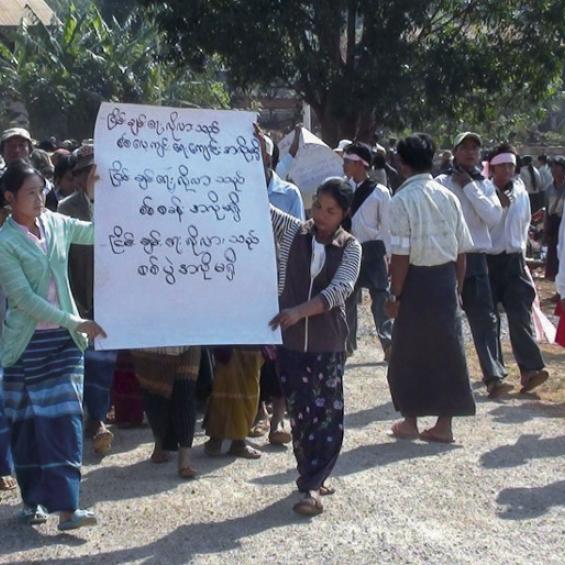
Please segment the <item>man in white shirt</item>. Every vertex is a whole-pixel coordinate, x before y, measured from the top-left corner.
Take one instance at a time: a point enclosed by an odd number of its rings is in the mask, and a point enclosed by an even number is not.
[[[540,173],[533,163],[533,159],[531,155],[525,155],[520,160],[520,177],[522,180],[529,195],[532,213],[534,213],[544,206],[544,195],[543,191],[544,187]]]
[[[348,300],[346,307],[349,328],[348,353],[352,354],[356,347],[357,315],[357,306],[362,288],[368,288],[371,298],[371,308],[378,337],[384,353],[385,361],[389,360],[392,335],[392,322],[385,313],[384,306],[388,296],[388,271],[386,259],[390,243],[389,208],[391,196],[387,187],[368,178],[371,159],[371,150],[366,144],[354,143],[344,149],[344,174],[355,182],[356,187],[351,212],[351,226],[346,226],[362,245],[362,260],[359,278],[354,292]]]
[[[392,199],[390,211],[391,227],[391,294],[387,305],[388,315],[396,317],[391,359],[387,377],[395,409],[402,414],[403,420],[394,424],[391,431],[394,437],[446,443],[453,442],[452,417],[475,415],[475,406],[467,369],[458,296],[465,274],[465,254],[471,247],[472,243],[457,197],[433,180],[431,173],[435,146],[429,135],[415,134],[399,142],[400,172],[406,179]],[[437,416],[435,426],[419,434],[418,417]]]
[[[459,199],[465,220],[473,241],[473,246],[466,258],[466,272],[462,295],[463,306],[469,322],[483,375],[483,381],[489,390],[498,390],[490,383],[499,383],[507,374],[499,359],[499,346],[497,336],[497,319],[492,297],[485,254],[492,246],[489,229],[500,223],[502,216],[502,208],[493,184],[482,176],[478,167],[480,160],[481,139],[478,134],[471,132],[464,132],[457,135],[454,141],[454,169],[451,174],[438,176],[436,180],[451,191]]]
[[[553,179],[550,166],[548,161],[548,157],[542,154],[538,156],[538,163],[539,165],[538,170],[540,174],[542,190],[545,191],[546,186],[551,183]]]
[[[535,287],[525,262],[525,254],[531,217],[530,202],[527,192],[520,178],[516,177],[517,154],[513,147],[507,144],[501,144],[494,152],[489,161],[489,170],[503,210],[502,220],[490,229],[492,247],[487,254],[489,277],[495,307],[501,302],[507,315],[511,345],[514,356],[520,370],[522,388],[521,392],[529,392],[547,380],[548,376],[540,349],[536,342],[533,328],[532,309],[536,294]],[[489,384],[491,395],[495,395],[497,388],[502,386],[495,381]],[[499,362],[504,365],[502,351],[499,349]],[[496,309],[498,321],[500,341],[500,317]]]

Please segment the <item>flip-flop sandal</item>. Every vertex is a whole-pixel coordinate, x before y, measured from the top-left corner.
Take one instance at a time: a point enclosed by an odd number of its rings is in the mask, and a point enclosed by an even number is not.
[[[260,452],[246,445],[242,447],[231,447],[228,452],[228,455],[234,456],[240,458],[252,460],[258,459],[262,456]]]
[[[434,443],[438,443],[449,444],[454,443],[454,439],[453,436],[447,437],[442,437],[437,435],[430,430],[426,430],[420,433],[419,437],[422,441]]]
[[[193,479],[197,477],[198,473],[196,470],[189,465],[185,465],[185,466],[179,468],[178,473],[181,479]]]
[[[277,445],[282,445],[290,443],[292,440],[291,434],[284,430],[276,430],[270,432],[268,438],[270,444]]]
[[[46,523],[48,518],[48,515],[45,509],[40,505],[34,507],[25,507],[20,513],[19,517],[22,522],[27,525],[36,525]]]
[[[541,370],[528,379],[528,380],[522,387],[519,394],[523,394],[531,391],[547,381],[549,377],[549,373],[545,370]]]
[[[247,437],[261,437],[265,435],[270,429],[270,425],[268,420],[261,420],[254,424],[249,433]]]
[[[77,509],[69,519],[63,522],[59,523],[57,527],[59,531],[67,531],[85,527],[97,525],[97,520],[95,514],[90,511]]]
[[[103,455],[109,453],[111,450],[112,445],[113,435],[109,430],[105,430],[98,433],[93,437],[93,444],[95,453]]]
[[[9,491],[13,490],[17,488],[17,482],[13,477],[9,476],[3,476],[5,477],[0,477],[0,491]]]
[[[419,435],[418,432],[414,432],[410,433],[404,432],[398,429],[398,425],[394,423],[388,433],[386,434],[397,439],[406,440],[413,440],[418,439]]]
[[[319,491],[320,496],[330,496],[334,494],[335,494],[336,490],[334,487],[330,486],[322,485],[319,490],[318,493]]]
[[[318,500],[312,497],[308,497],[300,501],[293,506],[293,511],[298,514],[302,516],[308,517],[312,517],[321,514],[323,511],[323,504]]]

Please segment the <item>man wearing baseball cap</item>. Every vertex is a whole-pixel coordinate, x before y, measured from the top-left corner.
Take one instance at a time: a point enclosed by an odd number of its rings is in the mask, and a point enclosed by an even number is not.
[[[473,248],[467,255],[466,275],[462,291],[462,301],[471,329],[475,346],[483,374],[483,381],[490,397],[495,397],[505,389],[502,382],[507,373],[505,369],[499,361],[499,346],[497,338],[497,320],[489,281],[486,254],[493,247],[489,230],[502,220],[503,211],[494,186],[491,181],[483,177],[478,167],[480,162],[481,138],[477,133],[468,131],[457,134],[453,144],[454,168],[452,173],[438,176],[436,180],[451,191],[460,201],[464,217],[471,234],[473,242]]]
[[[26,129],[17,127],[4,130],[0,136],[0,152],[5,162],[6,166],[17,160],[29,158],[33,150],[33,144],[32,139],[29,133]]]

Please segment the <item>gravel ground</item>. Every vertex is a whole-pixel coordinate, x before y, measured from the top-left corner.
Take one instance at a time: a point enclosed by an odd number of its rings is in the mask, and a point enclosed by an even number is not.
[[[100,527],[71,534],[57,534],[55,517],[45,525],[33,528],[21,526],[15,519],[19,501],[16,493],[5,494],[0,506],[0,563],[20,562],[57,564],[90,563],[316,563],[431,563],[562,564],[565,560],[565,438],[564,429],[565,405],[512,396],[500,402],[487,401],[480,387],[476,391],[478,415],[455,421],[456,445],[445,446],[392,440],[386,433],[395,415],[386,384],[386,371],[366,312],[362,318],[360,349],[350,360],[346,376],[346,440],[332,481],[338,493],[325,501],[326,512],[312,521],[297,518],[290,509],[296,499],[294,461],[290,450],[270,448],[262,439],[255,442],[264,455],[260,461],[244,461],[231,458],[207,459],[202,452],[203,435],[197,436],[193,462],[202,473],[197,481],[182,483],[176,478],[174,462],[157,466],[146,461],[151,449],[149,429],[117,430],[114,453],[100,461],[90,454],[90,443],[86,443],[82,503],[97,510]]]

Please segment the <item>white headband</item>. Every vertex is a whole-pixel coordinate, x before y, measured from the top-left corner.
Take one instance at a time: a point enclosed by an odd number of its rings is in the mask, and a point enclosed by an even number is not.
[[[490,166],[494,166],[502,164],[511,164],[516,165],[517,163],[516,155],[512,153],[502,153],[493,157],[490,161]]]
[[[343,157],[348,160],[359,162],[362,162],[366,167],[370,167],[370,164],[368,163],[358,155],[354,153],[345,153]]]

